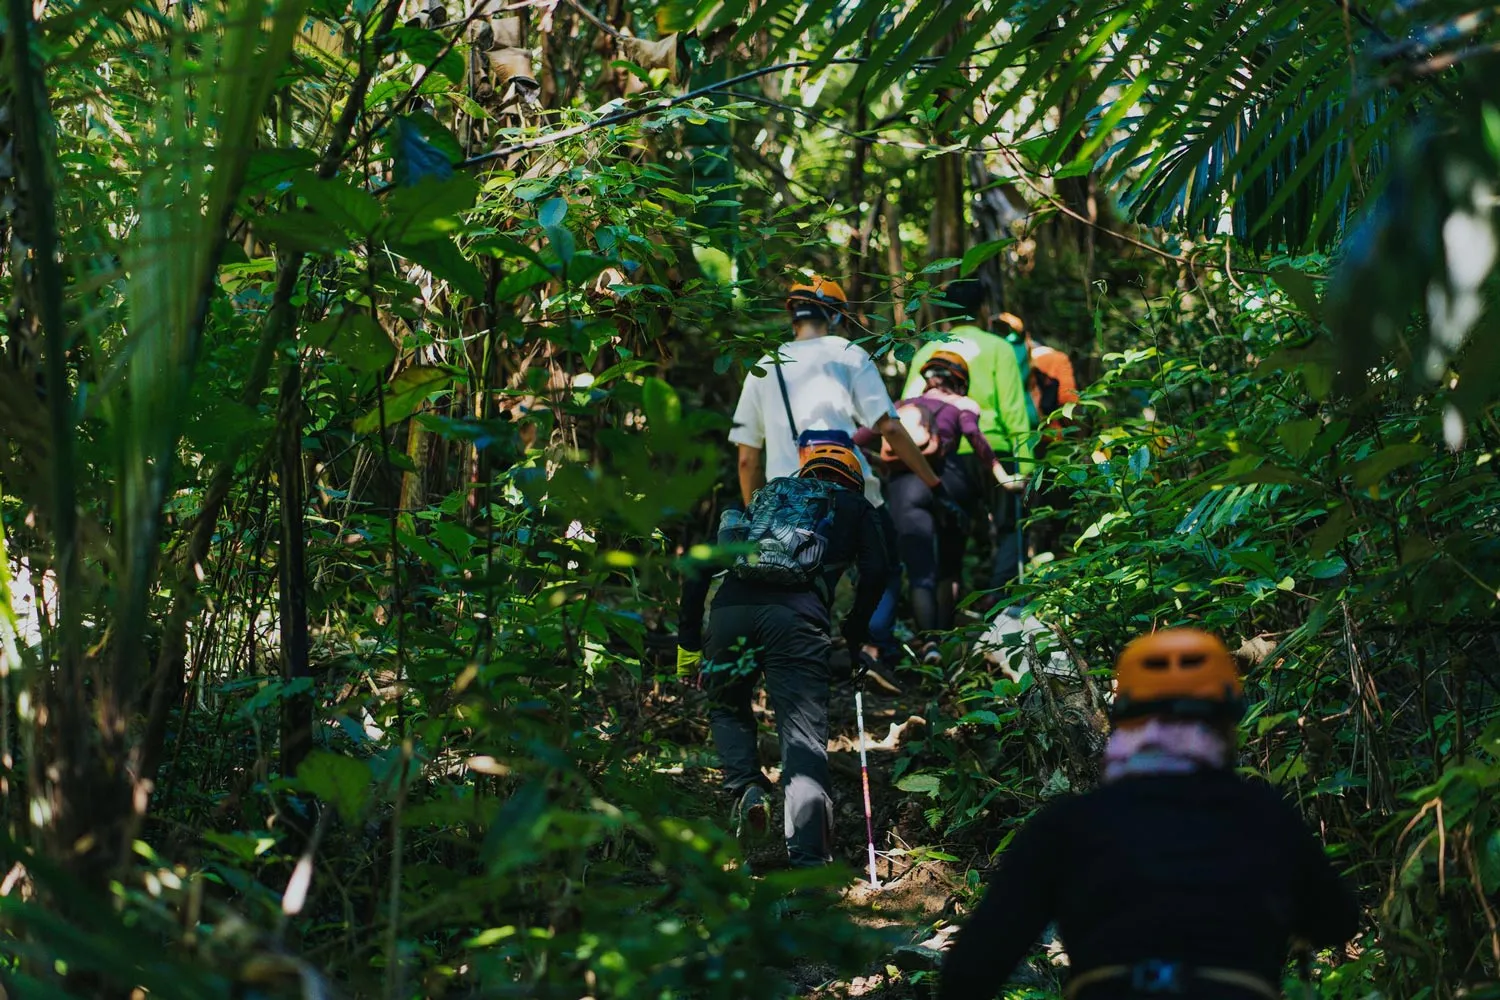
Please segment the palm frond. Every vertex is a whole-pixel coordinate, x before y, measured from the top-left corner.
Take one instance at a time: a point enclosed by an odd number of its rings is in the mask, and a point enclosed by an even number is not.
[[[1470,17],[1472,5],[1446,0],[1391,9],[1380,24],[1337,3],[1207,2],[1200,0],[1046,0],[968,5],[939,0],[912,0],[876,41],[844,91],[850,95],[897,84],[909,105],[924,101],[940,87],[950,91],[944,127],[953,128],[982,95],[989,111],[968,133],[976,141],[1005,130],[1016,141],[1050,128],[1028,151],[1044,166],[1097,157],[1099,175],[1138,219],[1212,233],[1226,216],[1235,234],[1260,248],[1302,249],[1338,236],[1387,160],[1391,133],[1402,113],[1442,95],[1437,79],[1443,66],[1496,33],[1494,19]],[[812,37],[817,24],[833,21],[814,57],[819,68],[861,41],[890,6],[882,0],[798,3],[781,0],[730,0],[710,5],[677,0],[700,21],[740,25],[741,40],[766,30],[776,56]],[[1419,12],[1428,25],[1396,23]],[[1028,98],[1032,107],[1018,122],[1016,112]]]

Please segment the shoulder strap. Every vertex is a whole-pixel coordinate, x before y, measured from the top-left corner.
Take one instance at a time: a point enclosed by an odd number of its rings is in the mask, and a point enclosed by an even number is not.
[[[782,363],[779,347],[775,355],[775,369],[785,410],[794,444],[798,443],[800,439],[800,434],[798,430],[790,403],[788,388],[782,370]]]

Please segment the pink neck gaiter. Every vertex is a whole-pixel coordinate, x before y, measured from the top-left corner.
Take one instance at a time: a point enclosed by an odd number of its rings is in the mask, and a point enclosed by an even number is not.
[[[1130,776],[1189,773],[1196,770],[1223,768],[1229,763],[1230,745],[1215,729],[1201,722],[1157,719],[1152,718],[1139,727],[1114,730],[1110,735],[1105,753],[1104,782]]]

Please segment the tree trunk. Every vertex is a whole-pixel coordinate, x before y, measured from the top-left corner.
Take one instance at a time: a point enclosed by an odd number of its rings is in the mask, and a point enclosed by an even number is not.
[[[886,267],[890,281],[890,291],[893,303],[893,324],[899,326],[906,321],[904,249],[900,234],[900,214],[897,199],[886,199],[884,218],[886,234]]]
[[[304,514],[305,497],[301,423],[302,418],[300,358],[292,360],[281,384],[280,427],[280,466],[281,548],[279,561],[280,617],[283,683],[289,686],[310,675],[306,595]],[[310,691],[285,695],[282,700],[280,736],[282,774],[292,776],[311,748],[313,699]]]

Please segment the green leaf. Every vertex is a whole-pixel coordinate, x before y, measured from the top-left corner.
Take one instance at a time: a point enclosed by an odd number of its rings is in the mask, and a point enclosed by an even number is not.
[[[523,258],[541,267],[545,267],[547,262],[537,250],[515,238],[504,234],[487,234],[472,241],[470,248],[477,252],[482,252],[498,257],[512,256]]]
[[[297,769],[296,782],[301,788],[336,808],[340,816],[346,824],[357,823],[371,797],[371,773],[366,763],[347,756],[314,749]]]
[[[588,252],[576,253],[568,265],[567,275],[569,283],[574,286],[579,286],[595,278],[614,263],[607,258]]]
[[[681,419],[681,402],[675,390],[661,378],[651,377],[646,379],[643,385],[643,403],[650,429],[661,430],[678,425]]]
[[[1271,277],[1287,294],[1300,309],[1313,319],[1321,321],[1321,308],[1312,279],[1305,274],[1288,267],[1282,267],[1273,271]]]
[[[1330,512],[1327,520],[1314,532],[1308,547],[1311,554],[1322,555],[1333,549],[1347,537],[1353,518],[1353,512],[1347,504],[1341,504]]]
[[[1491,894],[1500,888],[1500,829],[1490,831],[1484,839],[1482,849],[1479,854],[1479,865],[1481,888],[1486,894]]]
[[[549,226],[544,230],[565,271],[573,260],[576,249],[576,242],[571,232],[562,226]]]
[[[543,203],[538,212],[538,222],[545,230],[561,225],[567,214],[569,205],[566,199],[561,197],[554,197]]]
[[[209,830],[202,834],[203,839],[224,851],[244,864],[249,864],[257,857],[275,845],[276,838],[272,836],[239,831],[224,833]]]
[[[619,362],[607,368],[596,377],[591,385],[595,388],[601,388],[607,383],[619,377],[653,366],[655,362],[638,359]]]
[[[936,798],[941,788],[939,776],[931,773],[921,773],[905,776],[896,782],[897,787],[904,791],[919,794],[925,794]]]
[[[381,218],[382,212],[380,204],[370,193],[338,180],[324,180],[314,176],[297,181],[297,189],[312,210],[353,235],[364,237],[374,231]]]
[[[942,258],[931,263],[922,269],[921,274],[928,274],[940,272],[957,266],[961,266],[962,262],[961,258]]]
[[[1335,557],[1315,561],[1308,566],[1307,573],[1313,579],[1322,580],[1336,577],[1344,573],[1348,568],[1343,558]]]
[[[349,312],[315,324],[306,331],[305,339],[310,346],[328,351],[357,372],[380,371],[396,359],[396,348],[387,332],[368,313]]]
[[[428,396],[446,386],[453,377],[447,370],[428,366],[412,366],[398,373],[385,389],[385,423],[388,428],[413,414]],[[381,414],[378,405],[354,421],[353,430],[359,434],[368,434],[377,431],[381,425]]]
[[[960,277],[966,277],[973,273],[981,264],[995,256],[1014,243],[1013,239],[1009,238],[981,243],[969,249],[964,253],[960,266]]]
[[[1425,446],[1414,443],[1402,443],[1388,446],[1369,457],[1357,463],[1352,470],[1353,483],[1356,488],[1364,489],[1377,485],[1390,473],[1406,465],[1425,459],[1430,456],[1430,450]]]
[[[1317,419],[1304,419],[1277,425],[1277,433],[1283,445],[1292,457],[1300,460],[1306,456],[1316,436],[1323,426],[1322,421]]]
[[[348,242],[342,234],[328,224],[328,219],[306,211],[288,210],[254,219],[252,228],[258,238],[283,250],[315,254],[330,253],[345,248]]]
[[[1055,170],[1051,175],[1053,180],[1065,179],[1087,175],[1093,170],[1093,163],[1088,160],[1079,160]]]
[[[415,243],[401,244],[396,247],[398,253],[429,271],[434,277],[447,282],[466,296],[482,301],[485,296],[485,279],[474,263],[464,256],[452,239],[442,238]]]
[[[457,231],[461,226],[458,216],[472,207],[478,192],[477,182],[467,174],[457,174],[445,180],[424,177],[412,186],[394,188],[387,197],[387,219],[383,235],[393,243],[411,244],[443,237]]]
[[[242,193],[246,196],[264,195],[291,182],[299,176],[306,176],[317,165],[317,156],[309,150],[293,148],[256,149],[251,154],[246,168]]]
[[[414,62],[431,68],[445,77],[456,87],[464,86],[464,59],[440,32],[413,26],[402,26],[391,31],[391,41],[394,49],[406,52]]]
[[[505,302],[539,285],[551,280],[553,276],[549,271],[541,267],[533,265],[503,277],[497,284],[495,294],[496,301]]]

